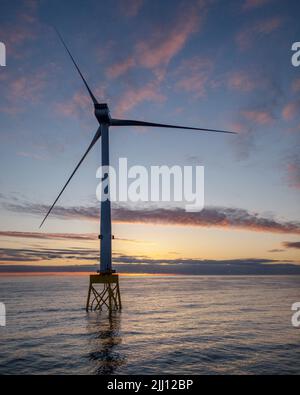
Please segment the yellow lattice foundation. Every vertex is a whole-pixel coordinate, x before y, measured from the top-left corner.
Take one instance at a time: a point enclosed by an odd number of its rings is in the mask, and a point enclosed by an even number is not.
[[[87,301],[86,307],[86,311],[104,310],[102,308],[106,308],[110,311],[115,310],[121,310],[121,301],[119,283],[119,276],[113,273],[109,274],[101,273],[94,275],[90,275],[90,282]]]

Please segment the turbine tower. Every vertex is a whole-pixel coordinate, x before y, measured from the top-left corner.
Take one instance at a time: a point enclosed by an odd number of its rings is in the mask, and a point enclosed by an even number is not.
[[[118,276],[112,266],[112,244],[111,207],[111,203],[109,199],[104,199],[102,195],[101,203],[100,228],[100,269],[97,274],[90,275],[90,283],[86,307],[86,311],[93,310],[101,310],[105,306],[110,310],[121,310],[121,301]],[[130,126],[137,127],[142,127],[169,128],[210,132],[235,134],[234,132],[212,129],[165,124],[133,120],[115,119],[111,117],[107,103],[99,103],[90,88],[60,33],[57,31],[58,36],[62,44],[69,55],[83,82],[86,88],[94,106],[94,113],[99,125],[99,127],[88,148],[73,171],[57,197],[45,216],[39,228],[41,228],[62,194],[84,160],[93,147],[101,137],[101,164],[108,168],[109,164],[109,131],[110,127]],[[109,197],[109,174],[105,174],[101,181],[106,180],[106,184],[108,188],[105,195]],[[101,284],[102,289],[97,288],[95,284]]]

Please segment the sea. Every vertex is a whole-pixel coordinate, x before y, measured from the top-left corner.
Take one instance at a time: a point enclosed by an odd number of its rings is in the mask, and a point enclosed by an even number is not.
[[[300,327],[292,326],[292,305],[300,300],[300,276],[153,276],[125,275],[120,277],[120,283],[123,308],[121,312],[85,312],[85,306],[88,288],[88,275],[29,275],[0,276],[0,302],[6,305],[6,326],[0,326],[0,374],[56,374],[60,375],[79,374],[98,375],[139,374],[177,374],[181,375],[196,374],[214,375],[219,374],[300,374]]]

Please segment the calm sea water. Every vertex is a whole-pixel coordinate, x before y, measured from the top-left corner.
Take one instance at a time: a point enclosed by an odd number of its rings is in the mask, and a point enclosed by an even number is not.
[[[84,309],[88,280],[86,276],[69,276],[59,277],[0,277],[0,301],[6,303],[7,313],[7,327],[0,327],[0,374],[234,374],[300,374],[300,328],[294,328],[291,324],[291,305],[300,300],[300,277],[262,276],[210,277],[193,276],[177,277],[121,277],[121,286],[124,310],[109,317],[107,313],[86,313]]]

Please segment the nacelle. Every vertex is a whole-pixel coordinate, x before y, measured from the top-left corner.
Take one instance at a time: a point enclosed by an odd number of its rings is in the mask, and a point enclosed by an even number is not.
[[[100,104],[95,104],[95,115],[99,123],[110,124],[111,120],[109,109],[107,104],[106,103],[102,103]]]

